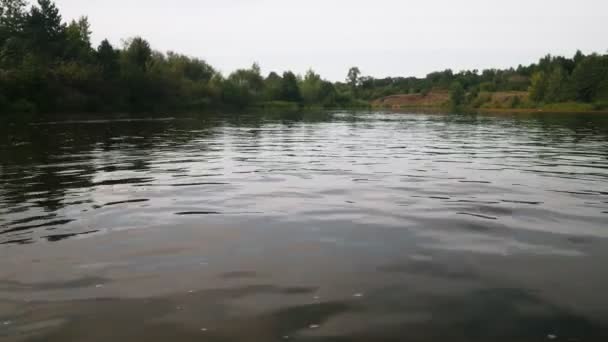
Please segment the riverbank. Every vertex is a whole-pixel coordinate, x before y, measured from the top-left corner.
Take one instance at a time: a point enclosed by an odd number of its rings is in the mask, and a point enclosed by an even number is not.
[[[523,108],[476,108],[464,107],[454,111],[460,113],[469,113],[492,114],[536,114],[540,113],[553,114],[608,114],[608,110],[577,110],[555,109]],[[375,108],[386,110],[393,112],[404,112],[427,113],[445,113],[449,111],[453,111],[455,110],[447,106],[439,106],[417,107],[413,106],[411,107],[389,108]]]
[[[388,96],[371,101],[370,104],[372,108],[398,110],[435,111],[456,110],[462,112],[503,113],[608,113],[608,106],[604,103],[593,103],[571,102],[541,104],[531,101],[528,92],[515,91],[495,92],[481,92],[466,105],[456,106],[452,105],[449,92],[446,90],[436,90],[424,94],[420,93],[410,94],[400,94]]]
[[[556,108],[556,109],[530,108],[512,108],[508,109],[504,108],[479,108],[477,109],[469,109],[475,111],[479,113],[487,113],[498,114],[502,113],[507,114],[515,113],[522,114],[546,113],[555,114],[608,114],[608,110],[572,110]]]

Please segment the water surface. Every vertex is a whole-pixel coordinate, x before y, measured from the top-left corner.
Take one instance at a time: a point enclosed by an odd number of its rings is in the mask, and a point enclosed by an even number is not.
[[[318,113],[227,115],[74,117],[60,116],[29,122],[10,120],[0,121],[0,341],[266,341],[607,341],[608,331],[608,117],[600,115],[477,115],[322,112]]]

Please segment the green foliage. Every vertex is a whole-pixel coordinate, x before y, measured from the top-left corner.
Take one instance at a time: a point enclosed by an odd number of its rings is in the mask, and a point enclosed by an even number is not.
[[[530,98],[535,101],[539,102],[543,100],[545,96],[547,88],[547,78],[544,72],[540,71],[533,74],[532,76],[530,90]]]
[[[298,81],[296,77],[292,72],[288,71],[288,72],[283,73],[280,91],[280,100],[294,102],[298,102],[302,101],[302,98],[298,84]]]
[[[584,58],[577,65],[573,72],[572,77],[576,96],[576,100],[587,102],[608,98],[608,85],[607,81],[608,77],[608,55],[601,56],[593,54]]]
[[[264,92],[263,99],[267,101],[274,101],[280,99],[281,95],[282,82],[282,78],[275,72],[271,72],[264,81]]]
[[[126,41],[124,50],[122,55],[123,57],[124,68],[135,68],[141,71],[145,71],[149,63],[152,58],[152,49],[147,41],[140,37],[136,37]]]
[[[560,103],[546,104],[541,106],[542,110],[550,112],[552,111],[557,112],[585,112],[590,111],[595,109],[593,104],[588,103],[572,102],[564,102]]]
[[[361,74],[360,68],[356,67],[351,67],[348,72],[347,77],[347,82],[354,90],[359,84],[359,77]]]
[[[24,0],[0,0],[0,42],[4,42],[8,37],[17,33],[22,29],[26,12],[25,8],[26,4]]]
[[[561,102],[567,100],[571,97],[571,88],[568,82],[567,73],[561,65],[556,65],[550,70],[537,72],[532,77],[532,83],[530,89],[530,98],[537,102],[543,102],[552,103]]]
[[[572,59],[568,59],[561,57],[554,57],[548,56],[542,59],[537,67],[540,71],[535,72],[532,77],[532,83],[530,89],[530,98],[534,101],[541,103],[554,103],[578,101],[588,103],[601,100],[608,97],[608,55],[599,56],[595,54],[587,56],[578,51]]]
[[[488,92],[480,92],[470,103],[471,107],[475,108],[479,108],[483,106],[484,104],[489,103],[491,102],[492,98],[492,94]]]
[[[450,90],[450,100],[452,105],[455,106],[459,106],[463,104],[465,99],[465,91],[461,83],[457,81],[451,85]]]
[[[331,82],[326,81],[322,81],[320,87],[318,95],[319,97],[318,103],[319,103],[326,107],[331,107],[336,106],[337,98],[337,92],[334,86]]]
[[[103,40],[98,47],[95,55],[97,60],[97,62],[101,69],[105,79],[111,79],[117,76],[119,72],[120,68],[119,63],[119,51],[115,50],[108,40]]]
[[[479,87],[481,91],[488,92],[492,92],[496,91],[496,84],[493,82],[482,82]]]
[[[184,78],[193,81],[198,81],[209,82],[216,72],[211,66],[204,61],[196,58],[190,58],[190,57],[172,52],[167,52],[167,62],[169,70],[174,77]],[[257,82],[260,82],[258,78]]]
[[[431,73],[422,78],[410,77],[375,78],[363,75],[358,67],[349,68],[346,81],[331,83],[310,69],[303,77],[287,71],[280,75],[272,71],[264,78],[258,65],[234,71],[225,78],[205,61],[172,52],[163,53],[153,50],[148,41],[140,37],[127,40],[121,48],[116,48],[106,39],[95,48],[91,44],[91,26],[86,16],[64,24],[58,8],[51,0],[0,0],[0,111],[37,112],[68,111],[143,111],[174,109],[200,109],[227,106],[245,108],[250,106],[284,108],[317,107],[367,107],[372,100],[391,95],[420,93],[425,96],[449,90],[451,103],[456,106],[516,108],[535,106],[541,107],[545,103],[560,103],[585,102],[587,107],[604,108],[608,102],[608,55],[585,55],[579,51],[571,58],[547,55],[532,65],[506,69],[471,70],[456,72],[449,69]],[[523,92],[529,89],[530,99]]]
[[[593,106],[594,110],[601,110],[603,111],[608,110],[608,100],[602,100],[594,103]]]
[[[52,1],[48,0],[38,0],[38,6],[33,6],[24,21],[24,35],[27,37],[26,44],[27,49],[46,59],[46,62],[51,62],[55,57],[63,55],[66,41],[66,26],[62,23],[62,19],[58,9]]]
[[[248,106],[261,99],[263,94],[264,81],[260,73],[259,65],[255,64],[249,69],[239,69],[232,73],[223,84],[223,98],[224,102],[243,108]]]
[[[87,17],[82,17],[77,21],[72,21],[66,28],[66,59],[69,59],[83,61],[89,61],[93,55],[93,51],[91,47],[91,37],[90,25]]]
[[[564,69],[560,66],[556,66],[552,71],[547,77],[544,98],[546,101],[551,103],[555,102],[559,102],[566,98],[566,77]]]
[[[309,105],[317,104],[322,102],[321,93],[322,81],[321,77],[312,70],[309,70],[300,84],[301,93],[304,104]]]

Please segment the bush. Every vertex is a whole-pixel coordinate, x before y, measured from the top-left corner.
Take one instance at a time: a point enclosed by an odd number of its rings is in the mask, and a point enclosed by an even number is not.
[[[593,109],[596,110],[608,110],[608,101],[598,101],[593,104]]]
[[[511,100],[510,107],[513,108],[519,108],[521,104],[521,98],[518,96],[514,96]]]
[[[570,102],[566,102],[562,103],[545,104],[542,107],[543,110],[552,111],[559,111],[584,112],[594,110],[594,105],[586,103]]]
[[[487,92],[480,92],[476,98],[472,101],[471,106],[474,108],[479,108],[483,106],[484,104],[489,103],[492,99],[492,94]]]
[[[496,91],[496,85],[492,82],[484,82],[479,85],[481,92],[492,92]]]

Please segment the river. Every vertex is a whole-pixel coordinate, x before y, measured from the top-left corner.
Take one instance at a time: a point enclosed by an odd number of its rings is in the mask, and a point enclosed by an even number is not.
[[[608,116],[573,114],[462,115],[335,111],[279,114],[124,116],[54,116],[31,120],[0,120],[0,341],[545,341],[608,341]]]

